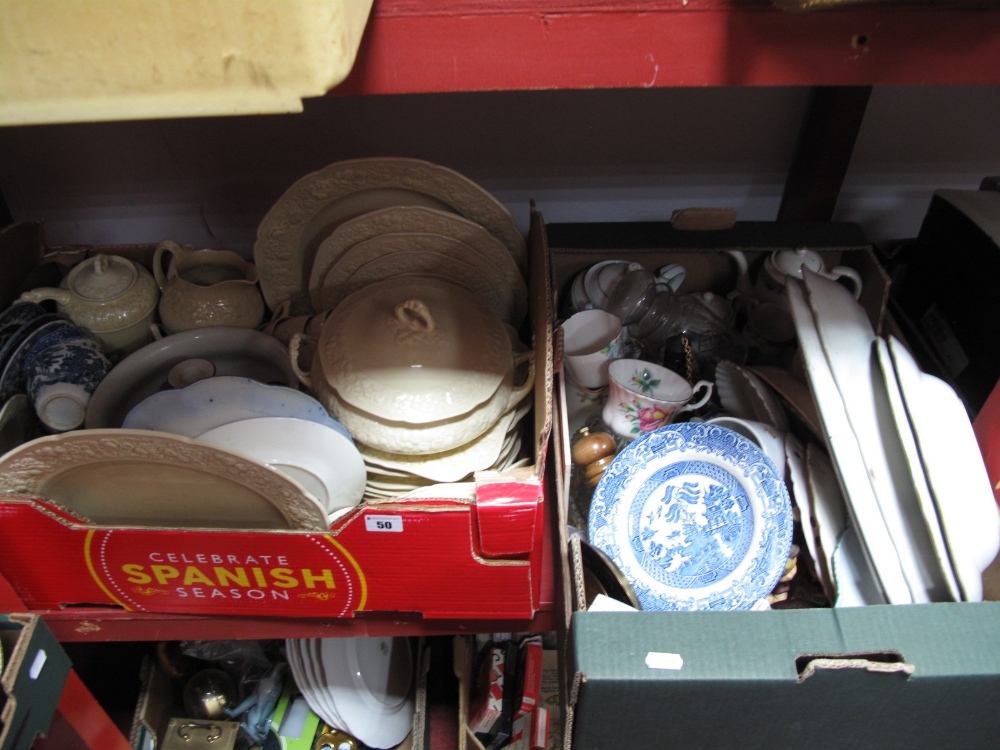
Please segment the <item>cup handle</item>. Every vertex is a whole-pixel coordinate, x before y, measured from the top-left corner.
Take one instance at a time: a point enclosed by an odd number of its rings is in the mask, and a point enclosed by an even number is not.
[[[529,362],[527,375],[522,385],[513,387],[506,406],[503,411],[505,412],[512,408],[521,402],[533,388],[535,376],[535,368],[534,351],[530,350],[516,355],[513,360],[513,366],[516,367],[525,362]]]
[[[291,336],[288,346],[291,366],[298,379],[307,389],[312,390],[312,386],[311,375],[300,368],[299,363],[299,359],[300,349],[303,342],[307,337],[303,332],[297,332]]]
[[[849,280],[853,289],[853,297],[859,300],[862,288],[862,281],[858,272],[851,268],[844,266],[837,266],[830,270],[826,275],[830,278],[835,280],[845,278]]]
[[[163,273],[162,258],[164,253],[169,252],[175,259],[182,248],[176,243],[170,240],[165,240],[158,244],[153,256],[152,265],[154,277],[162,292],[166,283],[168,274]]]
[[[676,411],[677,413],[696,410],[705,405],[712,396],[714,385],[711,381],[702,380],[696,383],[692,389],[692,397],[700,388],[705,387],[705,392],[702,397],[695,402],[689,402]]]

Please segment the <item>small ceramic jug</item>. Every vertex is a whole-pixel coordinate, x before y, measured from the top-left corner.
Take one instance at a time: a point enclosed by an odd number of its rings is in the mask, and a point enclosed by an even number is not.
[[[859,298],[862,290],[862,281],[857,270],[844,266],[838,266],[827,270],[822,255],[808,248],[798,248],[794,250],[776,250],[766,257],[757,278],[754,292],[759,301],[781,302],[783,298],[785,278],[789,276],[802,279],[804,268],[833,280],[843,280],[847,282],[855,298]]]
[[[67,276],[60,288],[39,288],[23,294],[20,300],[36,302],[48,299],[55,300],[59,312],[96,335],[105,353],[113,358],[131,353],[153,340],[150,329],[156,310],[159,292],[152,276],[144,267],[121,256],[99,254],[76,265]]]
[[[196,250],[165,240],[159,244],[155,252],[153,262],[154,275],[161,292],[159,307],[160,321],[168,334],[210,326],[258,327],[264,318],[264,304],[258,285],[258,273],[255,265],[233,252],[217,250]],[[163,269],[164,254],[172,255],[166,273]]]

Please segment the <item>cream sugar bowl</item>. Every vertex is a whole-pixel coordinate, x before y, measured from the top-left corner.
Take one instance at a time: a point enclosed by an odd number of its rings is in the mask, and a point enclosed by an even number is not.
[[[533,384],[532,352],[520,350],[512,331],[487,304],[472,293],[449,282],[431,277],[398,275],[370,285],[344,299],[324,320],[308,374],[299,369],[299,349],[305,337],[297,333],[290,345],[291,362],[302,382],[360,443],[385,451],[408,455],[444,452],[465,444],[482,435],[529,394]]]

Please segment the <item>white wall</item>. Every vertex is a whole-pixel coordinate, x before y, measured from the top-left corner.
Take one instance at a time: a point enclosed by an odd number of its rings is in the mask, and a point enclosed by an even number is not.
[[[664,219],[683,206],[736,206],[742,219],[771,220],[776,214],[809,90],[796,88],[517,92],[348,98],[329,97],[308,101],[303,114],[268,116],[0,128],[0,189],[16,219],[43,218],[52,243],[147,242],[168,239],[250,253],[257,224],[281,193],[298,178],[337,159],[383,155],[413,156],[447,165],[474,179],[507,204],[525,229],[529,198],[534,198],[548,221]],[[911,88],[879,88],[873,94],[835,219],[862,222],[873,240],[914,235],[933,190],[938,187],[976,188],[983,175],[1000,173],[1000,88]]]

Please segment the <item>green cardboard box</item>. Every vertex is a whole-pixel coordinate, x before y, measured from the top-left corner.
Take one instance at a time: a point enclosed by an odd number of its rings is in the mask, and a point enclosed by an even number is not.
[[[0,717],[0,750],[29,750],[37,735],[46,732],[53,718],[71,667],[70,660],[43,621],[37,615],[21,614],[0,615],[0,641],[3,653],[2,683],[4,702]]]
[[[699,612],[575,613],[572,622],[572,649],[577,697],[572,740],[574,750],[645,747],[770,749],[785,748],[996,748],[1000,742],[1000,602],[969,604],[939,604],[761,612],[703,613]],[[659,661],[671,668],[650,668]]]

